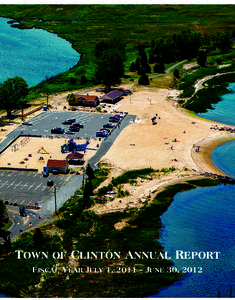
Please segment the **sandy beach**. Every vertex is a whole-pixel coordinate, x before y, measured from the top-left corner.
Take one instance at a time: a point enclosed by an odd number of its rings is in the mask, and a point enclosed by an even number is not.
[[[110,177],[101,185],[107,185],[110,181],[112,176],[117,176],[128,170],[152,167],[156,169],[169,168],[173,166],[177,169],[173,172],[155,177],[150,180],[138,180],[137,185],[133,186],[127,184],[123,185],[123,189],[129,191],[130,195],[124,198],[114,197],[113,201],[109,201],[105,204],[97,204],[94,209],[98,214],[107,213],[121,209],[125,209],[142,206],[145,201],[151,201],[158,192],[168,185],[196,178],[203,178],[202,173],[209,172],[224,175],[211,161],[211,154],[215,147],[231,138],[235,138],[235,134],[210,129],[212,124],[223,126],[222,124],[194,116],[179,107],[174,99],[179,91],[161,89],[141,88],[135,88],[134,93],[121,101],[119,111],[126,111],[137,116],[135,122],[131,124],[122,131],[111,148],[103,158],[103,160],[110,162],[113,168]],[[156,117],[157,124],[152,125],[152,117]],[[125,224],[120,224],[121,229]],[[199,152],[195,151],[199,146]]]
[[[104,158],[123,171],[133,169],[151,167],[155,169],[168,168],[173,166],[178,170],[191,169],[201,172],[205,171],[212,172],[216,170],[210,159],[210,154],[214,147],[223,141],[224,138],[235,136],[234,134],[221,131],[210,130],[211,124],[221,124],[197,117],[192,116],[178,106],[176,101],[172,100],[166,100],[170,91],[163,89],[140,88],[136,90],[132,95],[125,98],[121,103],[119,110],[128,112],[137,116],[137,121],[124,129],[115,141],[112,147],[104,157]],[[157,125],[152,125],[152,117],[156,117]],[[195,152],[195,146],[201,146],[199,152]],[[203,157],[207,164],[200,165]],[[213,140],[213,147],[209,142]],[[215,139],[218,143],[214,144]],[[201,145],[203,141],[203,148]]]
[[[205,171],[225,175],[213,165],[211,158],[211,153],[215,147],[231,138],[235,138],[235,134],[226,131],[212,130],[210,125],[224,126],[222,124],[201,118],[189,113],[178,106],[176,99],[179,91],[168,89],[160,89],[148,87],[140,87],[122,84],[121,88],[132,90],[133,93],[125,97],[115,105],[106,105],[107,111],[127,112],[136,116],[132,123],[121,131],[111,147],[102,160],[112,165],[109,178],[100,185],[106,185],[115,177],[128,170],[146,168],[151,167],[156,170],[174,167],[176,171],[165,174],[160,173],[149,180],[139,180],[136,185],[124,185],[123,189],[129,190],[130,196],[123,198],[116,197],[105,204],[96,204],[94,210],[98,213],[105,213],[117,210],[142,206],[146,199],[151,200],[160,189],[167,185],[182,181],[196,176],[200,178]],[[0,155],[0,166],[36,168],[41,172],[48,158],[63,159],[68,155],[61,153],[60,148],[66,139],[30,138],[26,141],[22,137],[23,141],[19,139],[5,151]],[[64,106],[69,107],[66,99],[67,93],[49,96],[52,109],[59,111],[64,110]],[[1,139],[18,125],[16,123],[7,127],[7,131],[1,131]],[[85,155],[85,162],[94,155],[95,151],[87,151]],[[103,95],[95,89],[91,89],[88,94],[98,96]],[[97,141],[91,141],[91,148],[96,147]],[[30,116],[26,120],[41,112],[39,111]],[[199,152],[194,151],[200,146]]]

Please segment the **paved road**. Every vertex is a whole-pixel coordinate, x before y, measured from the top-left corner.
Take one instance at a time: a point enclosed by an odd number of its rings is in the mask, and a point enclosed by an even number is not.
[[[39,217],[40,215],[38,211],[34,210],[26,210],[27,217],[21,217],[19,214],[19,207],[9,206],[8,209],[8,214],[13,223],[10,229],[9,230],[11,233],[10,238],[11,236],[11,240],[14,240],[17,236],[18,235],[25,231],[37,226],[44,221],[40,216],[40,220]]]

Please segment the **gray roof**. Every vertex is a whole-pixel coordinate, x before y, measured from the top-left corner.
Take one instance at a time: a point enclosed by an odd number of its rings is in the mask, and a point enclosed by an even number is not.
[[[123,92],[118,90],[114,90],[101,97],[101,99],[111,99],[113,100],[122,96],[123,94]]]

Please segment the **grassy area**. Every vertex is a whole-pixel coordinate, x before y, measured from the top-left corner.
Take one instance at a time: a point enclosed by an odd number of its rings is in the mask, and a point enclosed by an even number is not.
[[[187,109],[188,109],[197,113],[206,112],[207,109],[211,109],[213,107],[210,105],[220,101],[222,95],[227,94],[231,92],[226,88],[230,82],[234,82],[235,80],[235,73],[231,74],[227,74],[212,78],[204,83],[204,88],[200,90],[182,106]],[[234,72],[235,70],[235,63],[234,65]]]
[[[7,231],[10,227],[11,227],[13,222],[10,220],[9,220],[7,224],[3,225],[5,226],[0,229]]]
[[[63,91],[73,90],[92,86],[92,81],[95,67],[93,53],[95,45],[101,41],[113,37],[117,37],[124,40],[127,45],[127,54],[126,71],[128,71],[131,62],[136,59],[137,50],[135,46],[143,45],[148,48],[152,40],[161,37],[165,37],[175,32],[179,32],[185,28],[206,33],[212,33],[218,31],[227,31],[232,32],[234,28],[233,18],[235,10],[234,5],[128,5],[67,5],[63,4],[55,5],[41,5],[0,5],[0,16],[20,21],[20,26],[13,25],[22,28],[41,28],[57,34],[61,37],[71,42],[75,50],[82,54],[82,58],[78,64],[63,74],[54,77],[40,84],[32,89],[29,98],[30,99],[37,97],[42,93],[46,94],[47,88],[51,94]],[[159,83],[161,87],[167,87],[167,81],[161,78],[152,81],[154,86]],[[87,76],[88,82],[85,86],[81,84],[81,76]],[[75,77],[75,81],[70,79]]]
[[[139,178],[147,180],[151,180],[156,176],[160,176],[161,174],[165,174],[169,172],[174,172],[176,169],[173,167],[169,168],[164,168],[155,170],[151,168],[147,168],[135,170],[127,171],[125,172],[121,175],[117,177],[112,179],[110,183],[106,186],[104,186],[99,189],[98,188],[97,196],[101,196],[105,195],[108,191],[112,191],[115,186],[119,191],[121,189],[123,184],[129,183],[129,184],[133,185],[137,184],[137,179]],[[121,192],[122,196],[124,195]],[[119,195],[117,196],[120,196],[120,192]]]

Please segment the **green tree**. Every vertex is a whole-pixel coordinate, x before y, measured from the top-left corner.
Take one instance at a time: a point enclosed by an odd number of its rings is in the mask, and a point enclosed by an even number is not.
[[[197,61],[201,68],[202,67],[206,67],[207,56],[206,51],[202,50],[198,52],[198,54]]]
[[[225,53],[229,51],[232,47],[232,42],[231,35],[227,32],[218,32],[216,36],[216,45],[219,50],[223,53]]]
[[[135,62],[132,62],[130,66],[129,71],[134,72],[135,70]]]
[[[125,44],[120,40],[115,38],[110,40],[101,42],[96,45],[95,49],[96,65],[95,80],[102,83],[105,87],[106,90],[110,90],[111,86],[119,85],[121,82],[121,78],[124,74],[124,63],[126,59],[126,55]]]
[[[146,74],[147,73],[151,73],[151,68],[149,64],[146,64],[144,68]]]
[[[150,52],[149,59],[149,64],[153,64],[155,61],[154,55],[151,53]]]
[[[42,233],[40,228],[36,228],[34,234],[33,233],[33,238],[36,249],[42,249],[42,248],[44,244],[44,237]]]
[[[21,106],[23,98],[27,96],[28,92],[28,86],[26,82],[23,78],[19,77],[15,77],[7,80],[2,83],[0,87],[0,108],[6,110],[8,118],[12,116],[11,115],[12,110],[19,108]]]
[[[83,198],[86,199],[90,199],[90,196],[93,196],[93,188],[92,181],[88,179],[85,184]]]
[[[67,100],[69,104],[75,102],[76,100],[76,98],[74,94],[72,93],[70,94],[68,94],[66,98],[66,100]]]
[[[158,63],[154,65],[154,72],[157,73],[164,73],[165,69],[165,67],[163,63]]]
[[[0,200],[0,228],[4,226],[7,223],[9,219],[6,206],[3,201],[4,200]]]
[[[91,166],[89,165],[91,164],[88,164],[86,170],[86,175],[88,176],[89,180],[95,179],[94,178],[94,172]]]
[[[84,85],[87,83],[87,79],[86,76],[83,75],[81,78],[81,84]]]
[[[176,69],[174,71],[174,77],[179,78],[179,71],[180,70]]]
[[[144,68],[145,67],[148,61],[147,58],[146,52],[144,50],[142,51],[141,60],[141,64]]]
[[[135,66],[135,70],[138,71],[140,70],[140,59],[138,56],[136,59]]]
[[[138,84],[141,85],[149,85],[149,81],[148,74],[147,76],[144,72],[143,76],[142,74],[138,81]]]

